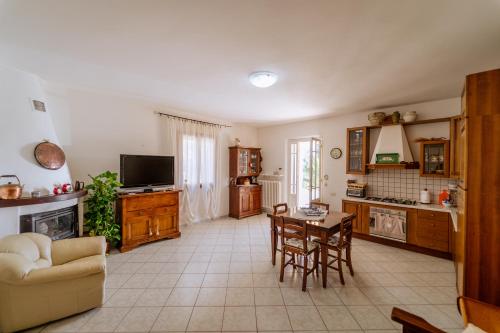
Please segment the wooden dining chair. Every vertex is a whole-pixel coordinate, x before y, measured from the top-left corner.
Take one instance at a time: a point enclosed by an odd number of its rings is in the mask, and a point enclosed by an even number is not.
[[[307,276],[315,271],[317,276],[319,276],[319,243],[308,240],[308,226],[306,221],[292,219],[285,217],[281,217],[280,226],[282,231],[280,235],[281,241],[281,247],[282,251],[281,255],[280,282],[283,282],[284,276],[284,270],[287,265],[291,265],[295,268],[299,267],[303,269],[302,287],[302,291],[306,291],[307,281]],[[312,268],[309,269],[309,256],[313,253],[313,261]],[[301,266],[295,259],[296,256],[300,256],[303,263]],[[291,257],[287,262],[286,259],[287,255]]]
[[[323,243],[318,238],[314,239],[314,242],[320,243],[322,247],[326,247],[328,250],[328,257],[333,258],[330,262],[326,263],[328,267],[338,271],[339,273],[341,283],[344,285],[345,283],[343,275],[342,263],[345,262],[349,269],[351,276],[355,275],[354,274],[352,263],[351,255],[352,233],[352,219],[348,219],[341,222],[340,228],[340,232],[330,237],[327,243]],[[343,255],[344,250],[346,254],[344,260]],[[329,252],[333,250],[333,253]]]
[[[289,210],[288,209],[287,203],[278,203],[280,204],[273,205],[273,214],[275,215],[281,213],[285,213]]]
[[[331,212],[329,210],[330,205],[328,203],[324,203],[316,201],[311,201],[310,203],[310,207],[313,208],[313,207],[320,208],[327,211],[327,213]]]
[[[457,299],[457,305],[463,320],[464,326],[471,324],[489,333],[500,333],[500,307],[482,302],[468,297],[459,296]],[[423,318],[396,307],[393,307],[391,315],[391,319],[403,325],[403,333],[443,333],[446,332],[432,325]]]

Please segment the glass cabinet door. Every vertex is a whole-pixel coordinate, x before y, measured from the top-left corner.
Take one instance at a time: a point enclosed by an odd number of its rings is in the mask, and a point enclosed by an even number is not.
[[[250,174],[258,174],[259,172],[259,154],[257,150],[251,150],[249,154],[250,158],[249,156],[250,161],[249,166],[250,170],[249,171]]]
[[[347,152],[346,156],[347,160],[347,168],[346,172],[353,174],[365,174],[366,166],[366,157],[367,153],[366,150],[367,142],[366,133],[366,128],[358,128],[356,129],[348,129],[347,140]]]
[[[247,175],[249,170],[249,151],[245,149],[241,149],[243,150],[239,150],[238,165],[238,169],[239,175]]]
[[[421,147],[420,176],[428,176],[449,177],[449,141],[445,140],[440,140],[438,141],[427,141],[421,143]]]

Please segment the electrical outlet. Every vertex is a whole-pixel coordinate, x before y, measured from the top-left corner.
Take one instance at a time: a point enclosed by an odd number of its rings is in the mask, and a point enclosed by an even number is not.
[[[335,195],[336,197],[336,192],[331,192],[330,195],[334,197]]]

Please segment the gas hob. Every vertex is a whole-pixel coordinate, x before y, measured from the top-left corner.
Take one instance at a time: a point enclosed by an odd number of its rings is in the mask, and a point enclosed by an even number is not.
[[[383,197],[367,197],[366,200],[384,203],[389,203],[405,205],[414,206],[418,203],[414,200],[398,198]]]

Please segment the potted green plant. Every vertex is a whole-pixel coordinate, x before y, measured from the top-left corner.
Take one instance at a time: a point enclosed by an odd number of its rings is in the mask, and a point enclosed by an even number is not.
[[[89,195],[85,201],[86,205],[86,211],[84,215],[85,219],[85,226],[88,231],[90,236],[105,236],[108,245],[107,250],[109,251],[110,246],[116,246],[120,240],[120,227],[115,220],[115,203],[117,196],[117,188],[122,185],[117,179],[117,173],[107,171],[95,177],[89,175],[93,182],[84,187],[89,191]]]

